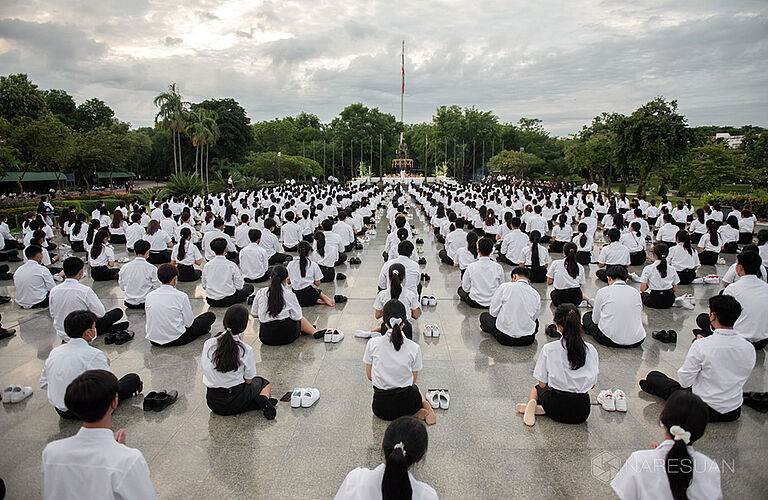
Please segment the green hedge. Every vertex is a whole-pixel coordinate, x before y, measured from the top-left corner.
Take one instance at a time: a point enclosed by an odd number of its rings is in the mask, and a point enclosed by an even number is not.
[[[712,201],[720,203],[721,205],[730,206],[737,210],[741,210],[747,206],[759,219],[768,219],[768,191],[757,190],[751,194],[715,193],[708,195],[703,199],[707,202]]]

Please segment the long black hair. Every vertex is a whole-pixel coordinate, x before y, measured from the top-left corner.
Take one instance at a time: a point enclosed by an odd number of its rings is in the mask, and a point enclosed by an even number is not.
[[[316,243],[317,252],[321,257],[325,257],[325,245],[326,241],[324,233],[321,231],[316,231],[314,234],[314,239]]]
[[[382,442],[382,450],[385,457],[385,468],[381,485],[383,500],[394,500],[411,499],[413,494],[410,478],[408,471],[409,467],[423,458],[427,451],[428,445],[428,436],[426,428],[422,422],[411,416],[401,416],[389,424],[385,432]]]
[[[694,464],[687,447],[703,436],[709,419],[709,411],[706,404],[696,395],[689,391],[674,391],[668,399],[660,415],[660,421],[674,440],[674,444],[665,457],[665,468],[672,495],[675,500],[687,500],[687,490],[693,478]],[[674,434],[690,433],[689,442],[679,439]]]
[[[579,265],[576,258],[576,252],[577,248],[575,244],[571,242],[566,242],[563,246],[563,253],[565,257],[564,267],[569,275],[574,279],[578,278],[579,274]]]
[[[236,371],[240,365],[240,356],[246,352],[245,347],[237,336],[244,331],[247,326],[249,318],[249,313],[246,307],[242,305],[232,305],[226,312],[223,321],[224,331],[217,336],[217,342],[212,355],[212,363],[217,372],[225,373]]]
[[[186,252],[186,242],[191,236],[191,230],[187,227],[183,227],[180,232],[180,236],[179,247],[177,253],[177,261],[185,260]]]
[[[706,227],[709,234],[710,243],[714,246],[720,246],[719,237],[717,233],[719,226],[718,222],[713,219],[709,219],[706,223]]]
[[[529,236],[529,240],[531,244],[531,268],[534,270],[538,269],[540,266],[539,243],[541,238],[541,233],[537,230],[532,230]]]
[[[564,229],[567,221],[568,220],[568,216],[564,213],[561,213],[558,219],[559,223],[559,227],[562,229]]]
[[[404,337],[402,329],[407,319],[405,306],[398,300],[390,300],[384,305],[383,312],[383,320],[390,332],[390,339],[396,351],[399,351],[404,341]]]
[[[588,238],[586,233],[588,229],[587,223],[582,222],[577,226],[578,231],[581,235],[579,241],[579,245],[583,248],[586,244],[588,240]]]
[[[641,225],[638,221],[633,221],[630,226],[630,227],[633,233],[634,232],[636,237],[639,238],[641,235]]]
[[[103,230],[99,230],[93,238],[93,240],[90,254],[92,259],[96,259],[100,256],[104,242],[109,238],[109,234],[108,230],[104,229]]]
[[[282,264],[274,267],[272,271],[270,284],[267,293],[267,310],[270,315],[274,317],[278,316],[285,305],[282,283],[289,277],[286,268]]]
[[[79,235],[83,224],[86,220],[86,214],[84,213],[79,213],[78,215],[77,213],[76,221],[73,227],[71,234],[74,235],[76,234]]]
[[[573,304],[561,304],[556,309],[554,313],[554,323],[562,328],[562,336],[560,342],[566,348],[568,361],[571,369],[576,370],[584,366],[586,362],[586,344],[583,339],[581,322],[578,309]]]
[[[473,231],[467,233],[466,239],[467,243],[467,248],[474,257],[477,258],[478,252],[477,247],[477,243],[479,239],[478,234]]]
[[[688,232],[684,230],[679,230],[676,234],[676,240],[683,245],[683,247],[689,255],[693,255],[693,250],[691,246],[691,240],[690,236]]]
[[[312,251],[312,245],[310,245],[308,241],[302,239],[299,243],[299,270],[303,279],[307,274],[307,266],[309,263],[309,255]]]
[[[86,236],[86,241],[89,245],[93,243],[95,234],[99,230],[100,226],[100,221],[97,219],[92,219],[89,225],[88,232]]]
[[[696,217],[699,222],[703,224],[705,223],[705,212],[703,208],[700,208],[696,210]]]
[[[663,243],[656,243],[653,247],[653,252],[657,260],[657,269],[659,273],[662,278],[666,278],[668,269],[667,262],[667,258],[669,251],[667,244]]]
[[[394,300],[399,299],[403,289],[402,284],[406,276],[406,271],[404,265],[400,263],[395,263],[390,266],[388,270],[389,286],[390,298]]]

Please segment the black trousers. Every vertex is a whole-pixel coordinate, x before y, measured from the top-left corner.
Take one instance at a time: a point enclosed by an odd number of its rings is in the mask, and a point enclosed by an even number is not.
[[[601,281],[606,283],[608,282],[607,277],[607,265],[606,267],[600,268],[596,271],[596,277]]]
[[[439,251],[438,255],[441,261],[442,262],[451,266],[455,265],[454,264],[454,261],[449,257],[446,250],[444,249],[443,249]]]
[[[269,381],[261,377],[255,377],[250,384],[244,383],[228,388],[207,388],[206,395],[206,401],[209,408],[215,413],[219,415],[226,416],[238,414],[254,410],[263,410],[267,399],[260,394],[263,389],[269,385]]]
[[[163,250],[159,251],[150,251],[147,258],[147,262],[157,265],[170,262],[171,258],[171,250]]]
[[[401,416],[412,416],[423,407],[423,404],[420,392],[417,385],[386,390],[381,390],[374,387],[374,392],[372,404],[372,410],[374,414],[382,420],[391,421],[396,419]]]
[[[484,306],[480,304],[474,300],[469,297],[469,293],[465,291],[462,287],[457,288],[457,293],[461,300],[470,306],[470,307],[482,309],[486,309],[490,306]]]
[[[479,319],[481,330],[492,335],[500,344],[507,346],[530,346],[535,340],[535,336],[538,331],[539,325],[538,318],[536,321],[536,325],[534,333],[530,335],[519,337],[512,337],[497,329],[496,324],[496,318],[487,312],[482,312]]]
[[[680,281],[679,285],[686,285],[691,284],[696,277],[696,269],[685,269],[678,272],[678,276]]]
[[[118,404],[132,397],[142,389],[142,382],[138,375],[134,373],[129,373],[118,380],[119,389],[118,390]],[[61,418],[72,420],[81,420],[79,417],[70,411],[62,411],[57,408],[54,408]]]
[[[228,307],[232,305],[241,303],[246,301],[249,296],[253,294],[254,288],[252,284],[244,284],[243,288],[231,295],[220,299],[215,299],[207,298],[207,303],[212,307]]]
[[[598,326],[593,320],[592,315],[592,311],[587,311],[583,316],[582,323],[583,329],[585,334],[593,336],[597,342],[608,347],[627,348],[632,348],[640,346],[643,342],[643,340],[637,343],[629,345],[624,345],[615,343],[600,330]]]
[[[111,234],[110,237],[110,243],[115,244],[125,244],[126,242],[126,238],[124,234]]]
[[[277,252],[269,258],[268,263],[271,266],[277,264],[282,264],[285,262],[292,260],[291,256],[287,254]]]
[[[672,393],[681,390],[691,390],[688,388],[684,388],[675,380],[658,371],[655,370],[648,373],[645,380],[640,383],[642,390],[650,394],[658,396],[665,400],[669,398]],[[728,422],[736,420],[740,417],[741,411],[741,407],[726,413],[721,413],[708,406],[709,412],[709,418],[710,422]]]
[[[545,283],[547,278],[546,274],[547,272],[547,268],[542,266],[539,267],[534,270],[531,266],[526,266],[530,272],[530,283]]]
[[[270,279],[271,275],[271,269],[267,269],[265,273],[265,274],[260,277],[256,278],[244,278],[245,283],[261,283],[266,281]]]
[[[338,258],[336,262],[334,263],[334,267],[338,266],[342,264],[347,261],[347,257],[348,257],[346,253],[341,253]]]
[[[295,341],[301,334],[300,325],[300,321],[296,321],[290,318],[284,318],[286,319],[266,322],[260,322],[259,329],[259,338],[262,344],[276,346],[289,344]]]
[[[216,318],[215,314],[209,311],[201,314],[195,318],[191,326],[187,328],[185,332],[180,337],[173,341],[165,344],[158,344],[154,342],[150,342],[154,345],[161,347],[180,346],[188,344],[200,337],[209,334],[212,326]]]
[[[546,415],[556,422],[571,424],[577,424],[582,423],[587,420],[590,412],[590,402],[589,395],[562,391],[553,388],[549,386],[543,388],[537,384],[536,387],[538,404],[544,408]]]
[[[122,310],[118,308],[116,308],[106,312],[104,316],[96,320],[96,326],[97,334],[100,335],[108,333],[112,328],[113,325],[122,318],[124,314]]]
[[[562,304],[572,304],[578,307],[581,302],[582,302],[583,294],[579,286],[575,288],[563,289],[553,289],[550,295],[553,305],[556,307]]]
[[[738,243],[737,241],[734,241],[723,244],[722,253],[733,254],[737,253],[738,251]]]
[[[565,242],[555,240],[550,243],[549,248],[549,252],[561,253],[563,251],[563,247]]]
[[[703,235],[703,233],[699,233],[695,232],[690,234],[691,243],[697,245],[701,239]]]
[[[137,310],[141,309],[145,309],[145,304],[144,302],[137,304],[133,304],[129,303],[126,301],[124,301],[124,306],[129,309],[133,309]]]
[[[630,253],[630,265],[641,265],[645,263],[647,259],[646,251],[643,250],[639,251]]]
[[[324,283],[332,282],[335,280],[336,272],[334,267],[322,266],[324,265],[319,265],[323,276],[320,281]]]
[[[178,272],[178,282],[193,282],[198,281],[201,277],[202,271],[196,269],[192,266],[177,264]]]
[[[751,233],[740,232],[739,237],[738,243],[744,245],[751,244],[753,240],[753,234]]]
[[[675,292],[671,289],[662,291],[654,290],[641,293],[642,302],[644,306],[656,309],[666,309],[672,307],[676,299]]]
[[[20,246],[17,240],[13,239],[11,240],[5,239],[4,242],[4,249],[9,250],[19,249],[21,247]]]
[[[289,247],[284,244],[283,243],[283,247],[285,251],[285,252],[289,252],[292,253],[297,251],[298,244],[297,244],[293,246]]]
[[[111,268],[107,266],[99,266],[95,267],[91,267],[91,275],[94,281],[109,281],[118,279],[119,269],[115,268]]]

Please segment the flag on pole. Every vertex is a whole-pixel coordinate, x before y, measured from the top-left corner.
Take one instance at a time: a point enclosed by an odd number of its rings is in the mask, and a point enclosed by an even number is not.
[[[401,61],[402,81],[402,85],[401,94],[405,95],[404,94],[405,84],[405,79],[404,58],[404,41],[403,44],[403,50],[401,54]]]

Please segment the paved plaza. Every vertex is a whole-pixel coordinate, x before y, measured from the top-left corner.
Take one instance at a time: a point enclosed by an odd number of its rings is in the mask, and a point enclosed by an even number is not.
[[[320,401],[310,409],[291,409],[288,403],[279,403],[276,420],[268,421],[258,411],[230,417],[215,416],[207,406],[199,367],[203,338],[184,347],[157,348],[144,338],[144,311],[125,311],[137,338],[123,346],[105,345],[100,337],[93,344],[106,352],[115,375],[137,372],[144,381],[144,391],[178,389],[179,401],[161,413],[142,411],[142,395],[122,404],[113,416],[113,429],[125,428],[128,445],[140,449],[148,461],[155,489],[161,499],[218,498],[331,499],[347,473],[357,466],[373,467],[382,462],[380,443],[387,424],[371,414],[372,389],[362,361],[366,340],[352,337],[355,330],[374,327],[373,304],[386,233],[382,223],[378,233],[358,254],[363,264],[338,269],[349,277],[347,281],[321,285],[326,294],[342,293],[350,300],[333,308],[318,306],[304,309],[304,315],[319,327],[339,327],[347,336],[339,345],[302,337],[289,346],[261,346],[255,319],[245,333],[245,341],[254,347],[258,374],[272,381],[274,398],[296,387],[319,387]],[[425,363],[416,383],[423,389],[447,388],[451,395],[450,410],[437,410],[437,423],[429,428],[429,450],[423,462],[412,467],[415,477],[433,486],[441,498],[613,498],[608,481],[630,453],[664,438],[657,419],[664,402],[640,391],[636,381],[655,369],[674,377],[690,346],[695,315],[706,310],[707,298],[721,290],[717,285],[681,286],[678,293],[694,293],[696,309],[645,310],[642,315],[648,336],[641,348],[628,350],[606,348],[589,339],[600,355],[600,376],[591,399],[602,389],[624,389],[630,410],[625,414],[609,413],[594,405],[587,423],[576,425],[559,424],[541,416],[534,427],[525,427],[513,404],[525,401],[535,381],[532,373],[540,348],[551,340],[543,332],[553,315],[546,284],[534,284],[544,300],[536,342],[531,347],[504,347],[479,330],[479,311],[460,303],[455,291],[461,282],[458,270],[439,263],[437,252],[442,248],[426,230],[423,221],[411,210],[412,221],[425,241],[423,271],[432,276],[423,293],[438,297],[437,307],[426,307],[414,326],[414,340],[420,343]],[[0,475],[7,483],[9,499],[40,498],[40,455],[47,442],[73,435],[80,425],[60,419],[37,384],[42,366],[51,349],[59,344],[48,310],[21,310],[14,302],[0,306],[3,327],[17,329],[17,336],[0,342],[0,385],[32,385],[36,393],[24,402],[0,408]],[[724,498],[765,498],[765,462],[768,452],[765,415],[746,407],[736,422],[711,424],[695,447],[721,465]],[[86,277],[108,309],[123,306],[123,294],[115,282],[94,284]],[[764,350],[760,352],[745,391],[768,391]],[[208,309],[200,283],[179,283],[179,288],[189,294],[195,315]],[[652,330],[675,329],[680,336],[677,344],[663,344],[649,337]],[[594,276],[594,264],[583,292],[591,298],[602,285]],[[425,324],[439,324],[441,337],[424,339],[422,334]],[[218,316],[213,331],[221,331],[224,309],[210,308]],[[12,282],[3,281],[0,294],[14,296]],[[723,274],[727,266],[703,267],[702,272]],[[117,258],[125,256],[125,245],[116,245]],[[730,265],[735,256],[724,256]],[[504,265],[507,280],[511,268]]]

